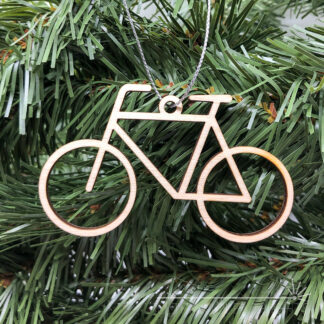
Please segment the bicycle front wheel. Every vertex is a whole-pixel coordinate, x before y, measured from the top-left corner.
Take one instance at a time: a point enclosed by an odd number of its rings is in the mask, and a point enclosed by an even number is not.
[[[118,226],[126,219],[134,204],[136,196],[136,177],[133,168],[125,155],[116,148],[108,144],[95,140],[79,140],[67,144],[61,147],[51,155],[44,165],[39,178],[39,196],[43,208],[50,220],[57,226],[63,230],[71,234],[84,237],[88,237],[101,235],[110,232]],[[99,208],[94,196],[102,203],[105,198],[109,199],[113,194],[118,197],[118,201],[109,204],[104,213],[112,209],[116,210],[117,206],[124,209],[115,217],[114,220],[106,224],[99,226],[83,227],[72,224],[55,210],[51,201],[49,191],[49,181],[50,177],[55,178],[52,185],[56,187],[56,192],[60,191],[63,186],[64,189],[70,186],[69,197],[72,197],[67,199],[67,194],[61,195],[62,201],[69,200],[69,206],[61,209],[70,215],[74,212],[79,217],[87,217]],[[114,170],[122,171],[121,168],[125,168],[128,176],[128,182],[124,179],[116,179],[113,174],[107,178],[115,187],[111,188],[104,187],[105,177],[100,181],[104,191],[105,195],[99,196],[92,192],[92,203],[87,204],[84,200],[75,200],[75,196],[83,196],[75,191],[75,184],[84,184],[84,188],[90,173],[88,171],[92,166],[95,156],[99,148],[104,148],[110,157],[106,164]],[[75,151],[81,149],[95,149],[92,155],[87,151],[83,160],[79,156],[80,154]],[[60,159],[62,162],[62,166],[58,171],[53,174],[52,170]],[[129,183],[128,200],[125,201],[125,195],[124,191]],[[61,183],[64,174],[66,180],[64,186]],[[117,180],[122,184],[116,189]],[[65,161],[63,157],[69,157]],[[60,201],[56,204],[60,206]],[[86,209],[89,213],[85,214]],[[82,195],[87,198],[86,194]],[[80,175],[84,172],[84,176]],[[77,169],[76,165],[80,166]]]
[[[199,198],[197,201],[199,211],[206,225],[213,231],[220,236],[230,241],[241,243],[253,243],[267,238],[277,232],[281,228],[288,218],[292,208],[294,196],[293,184],[289,173],[284,165],[280,160],[270,153],[259,148],[242,146],[229,149],[230,153],[233,157],[238,154],[255,155],[267,160],[268,164],[272,165],[273,169],[280,174],[284,184],[284,197],[279,214],[271,223],[259,230],[253,232],[243,233],[236,233],[225,229],[217,224],[212,218],[207,210],[206,205],[207,200],[204,197],[206,181],[212,170],[227,158],[223,152],[216,155],[207,163],[202,172],[198,182],[197,191]],[[254,180],[255,187],[260,187],[260,179]],[[253,174],[254,168],[250,166],[250,170]]]

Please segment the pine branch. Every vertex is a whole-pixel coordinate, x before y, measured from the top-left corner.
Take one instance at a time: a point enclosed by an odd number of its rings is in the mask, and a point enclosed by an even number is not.
[[[266,149],[282,160],[293,177],[296,196],[292,217],[278,233],[260,244],[240,245],[229,243],[214,235],[201,220],[194,202],[173,201],[144,169],[116,135],[111,143],[121,148],[133,164],[138,178],[138,197],[132,213],[118,229],[102,237],[82,239],[63,233],[46,218],[38,200],[37,183],[42,164],[60,145],[82,138],[101,138],[120,86],[127,82],[145,82],[146,76],[120,1],[23,1],[13,0],[0,3],[1,59],[0,112],[0,323],[117,323],[196,323],[211,322],[248,323],[256,320],[261,323],[308,323],[312,320],[323,320],[323,198],[324,188],[323,27],[297,28],[294,36],[285,36],[281,29],[273,27],[277,15],[264,9],[269,2],[241,1],[216,1],[214,5],[210,41],[204,65],[193,93],[232,94],[233,102],[221,106],[217,118],[230,146],[250,145]],[[182,95],[199,59],[205,24],[206,6],[202,1],[193,1],[190,11],[183,11],[178,0],[173,7],[166,1],[159,1],[158,8],[161,18],[152,20],[133,13],[149,65],[161,93]],[[96,151],[87,150],[64,158],[53,172],[50,185],[51,199],[54,205],[66,218],[79,225],[95,226],[113,219],[121,209],[128,187],[126,173],[115,160],[107,156],[94,191],[89,196],[83,191]],[[246,232],[258,230],[270,222],[281,207],[283,190],[280,178],[261,161],[240,158],[237,162],[253,195],[253,209],[243,205],[213,204],[209,207],[216,222],[229,230]],[[121,124],[146,154],[175,185],[179,184],[200,130],[196,126],[129,121]],[[154,112],[159,104],[153,94],[132,94],[127,97],[123,110]],[[210,189],[234,192],[236,188],[225,165],[221,165],[214,177],[223,181],[216,187],[210,184]],[[199,167],[219,151],[214,137],[209,137]],[[185,113],[205,114],[207,105],[184,103]],[[280,3],[301,6],[317,3],[306,1]],[[268,184],[277,177],[268,193]]]

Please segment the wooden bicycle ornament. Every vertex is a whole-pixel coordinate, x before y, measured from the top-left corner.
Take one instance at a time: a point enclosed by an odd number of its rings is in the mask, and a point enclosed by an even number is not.
[[[188,98],[192,101],[211,102],[210,114],[204,115],[190,115],[182,114],[182,105],[176,96],[166,96],[159,102],[159,113],[129,112],[122,112],[121,107],[127,93],[132,91],[147,92],[151,91],[151,85],[127,84],[120,89],[103,137],[101,141],[89,139],[75,141],[62,146],[49,157],[41,172],[39,182],[39,194],[41,203],[45,212],[52,222],[66,232],[80,236],[88,237],[101,235],[111,231],[121,224],[129,214],[135,202],[137,187],[135,174],[132,166],[126,157],[121,151],[108,143],[114,130],[174,200],[196,200],[199,211],[203,219],[209,228],[217,234],[228,240],[241,243],[248,243],[260,241],[272,235],[281,228],[289,216],[293,203],[294,192],[291,178],[286,168],[280,160],[268,152],[258,148],[245,146],[229,148],[216,119],[216,114],[220,103],[230,102],[233,98],[229,95],[193,95]],[[48,195],[48,180],[55,163],[65,154],[76,149],[91,147],[99,149],[86,186],[88,192],[92,191],[106,151],[119,159],[125,168],[129,177],[130,191],[126,206],[116,219],[106,225],[87,228],[74,225],[65,220],[54,210]],[[244,234],[236,233],[225,230],[216,224],[209,215],[205,206],[205,201],[243,203],[251,203],[251,197],[233,156],[241,153],[255,154],[267,159],[278,169],[285,183],[285,199],[280,213],[269,225],[258,231]],[[174,188],[123,129],[119,125],[117,120],[148,120],[204,123],[204,125],[179,189]],[[204,186],[210,172],[220,161],[226,160],[236,181],[241,194],[236,195],[230,194],[204,194]],[[221,152],[215,155],[204,167],[199,178],[196,192],[192,193],[187,190],[208,135],[211,130],[214,132],[221,148]],[[169,101],[178,105],[173,113],[169,113],[165,110],[165,106]]]

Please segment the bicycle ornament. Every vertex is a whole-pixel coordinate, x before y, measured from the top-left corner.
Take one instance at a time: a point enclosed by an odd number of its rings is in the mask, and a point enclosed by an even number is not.
[[[211,107],[208,115],[196,115],[182,114],[182,104],[176,96],[166,96],[159,102],[159,113],[129,112],[121,111],[122,104],[127,93],[133,91],[146,92],[151,91],[152,86],[144,84],[126,84],[120,89],[104,134],[101,141],[89,139],[75,141],[62,146],[49,157],[41,172],[39,182],[39,194],[41,203],[45,212],[52,222],[64,231],[76,235],[86,237],[97,236],[110,232],[122,223],[128,216],[135,202],[137,189],[135,173],[131,164],[123,153],[115,147],[109,144],[112,132],[116,132],[119,136],[169,194],[173,199],[182,200],[196,200],[201,216],[209,228],[220,236],[228,240],[241,243],[248,243],[260,241],[272,235],[281,228],[289,216],[293,203],[294,192],[291,178],[286,168],[280,160],[268,152],[258,148],[245,146],[229,148],[216,119],[216,114],[220,103],[229,103],[233,98],[229,95],[195,95],[189,96],[190,101],[211,102]],[[86,191],[91,192],[93,188],[106,152],[110,153],[118,159],[126,169],[129,179],[130,191],[127,203],[123,210],[116,219],[106,225],[88,228],[80,227],[72,224],[60,217],[51,204],[48,193],[48,182],[51,171],[58,160],[64,155],[77,148],[93,147],[99,149],[86,185]],[[255,154],[264,158],[273,164],[281,174],[285,185],[285,198],[279,215],[267,226],[256,232],[240,234],[225,230],[216,224],[209,215],[205,206],[205,201],[243,203],[251,203],[251,197],[233,156],[242,153]],[[154,165],[137,145],[121,127],[117,122],[122,119],[131,120],[146,120],[204,123],[204,125],[181,183],[180,187],[177,191]],[[226,160],[240,190],[240,195],[224,194],[207,194],[203,192],[207,178],[212,169],[223,160]],[[197,186],[197,191],[194,193],[186,192],[210,130],[214,132],[221,148],[221,152],[217,154],[206,164],[201,173]],[[169,101],[178,105],[173,113],[169,113],[165,110],[165,106]]]

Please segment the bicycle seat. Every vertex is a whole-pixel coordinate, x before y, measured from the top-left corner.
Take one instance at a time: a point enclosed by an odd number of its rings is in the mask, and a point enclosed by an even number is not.
[[[232,96],[230,95],[192,95],[188,98],[192,101],[210,102],[227,103],[232,101]]]

